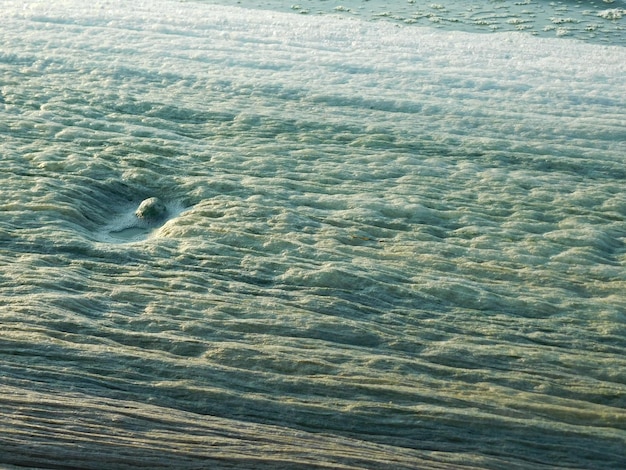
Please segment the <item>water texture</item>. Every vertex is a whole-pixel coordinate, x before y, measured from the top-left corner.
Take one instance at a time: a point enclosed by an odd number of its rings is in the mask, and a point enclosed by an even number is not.
[[[95,1],[25,2],[9,0],[4,5],[0,45],[0,465],[45,468],[229,468],[616,469],[626,466],[626,106],[626,48],[511,31],[488,34],[364,19],[162,0],[147,2]],[[134,212],[150,196],[164,201],[165,215],[154,220],[139,219]]]
[[[422,1],[416,0],[303,0],[299,3],[291,3],[280,0],[193,0],[206,4],[241,6],[263,10],[289,11],[305,15],[319,15],[389,22],[402,26],[426,26],[439,29],[485,33],[509,31],[517,31],[541,37],[555,37],[576,39],[599,44],[626,45],[626,0],[559,0],[555,1],[533,0],[514,1],[500,0],[476,0],[469,2],[462,0]]]

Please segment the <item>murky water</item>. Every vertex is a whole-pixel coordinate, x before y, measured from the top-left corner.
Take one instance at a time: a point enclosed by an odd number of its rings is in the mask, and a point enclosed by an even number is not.
[[[0,464],[45,468],[618,468],[626,465],[626,326],[626,205],[625,48],[596,40],[535,37],[527,32],[487,34],[337,13],[316,14],[222,6],[201,2],[156,1],[145,4],[98,1],[92,2],[7,2],[0,34],[0,155],[2,159],[0,217]],[[136,216],[141,201],[157,196],[166,208],[155,220]]]

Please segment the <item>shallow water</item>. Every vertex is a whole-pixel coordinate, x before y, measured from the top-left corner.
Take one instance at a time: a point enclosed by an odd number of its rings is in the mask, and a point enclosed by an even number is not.
[[[219,6],[201,2],[156,1],[143,5],[98,1],[84,7],[81,2],[38,3],[6,2],[0,61],[0,153],[3,165],[0,206],[0,320],[0,460],[1,464],[48,468],[414,468],[620,468],[626,464],[626,339],[626,206],[625,47],[510,32],[494,34],[398,26],[394,22]],[[133,215],[142,200],[158,196],[167,206],[167,218],[145,224]]]
[[[626,0],[572,0],[554,1],[532,0],[515,1],[497,0],[481,0],[469,2],[462,0],[425,1],[411,0],[304,0],[298,4],[275,0],[194,0],[199,3],[238,6],[263,10],[289,11],[303,15],[330,15],[340,18],[356,18],[364,20],[389,22],[403,27],[426,26],[439,29],[485,33],[515,31],[542,37],[575,39],[593,43],[626,46]]]

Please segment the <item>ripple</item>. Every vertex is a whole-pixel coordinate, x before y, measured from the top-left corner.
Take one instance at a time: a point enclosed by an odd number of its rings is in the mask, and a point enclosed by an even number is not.
[[[113,243],[132,243],[146,240],[155,237],[162,226],[182,213],[185,209],[182,203],[176,200],[166,200],[161,203],[166,207],[161,216],[153,218],[142,218],[137,215],[138,208],[148,199],[140,201],[134,201],[122,207],[122,211],[112,214],[110,222],[96,232],[96,238],[102,242]]]

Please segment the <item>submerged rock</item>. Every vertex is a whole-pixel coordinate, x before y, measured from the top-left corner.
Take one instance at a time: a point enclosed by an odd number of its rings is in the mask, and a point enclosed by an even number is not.
[[[165,205],[159,198],[155,197],[151,197],[142,201],[135,213],[138,218],[147,221],[154,221],[158,220],[162,218],[166,215],[167,209]]]

